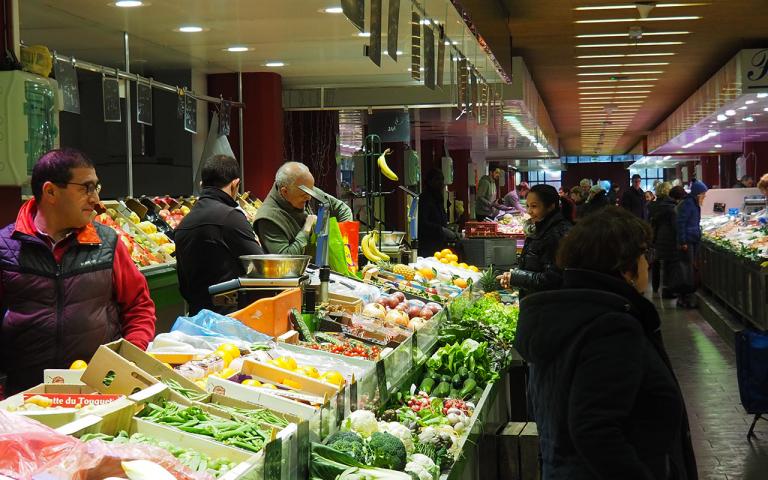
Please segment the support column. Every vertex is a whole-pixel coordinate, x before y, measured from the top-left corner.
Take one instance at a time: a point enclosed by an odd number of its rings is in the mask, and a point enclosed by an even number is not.
[[[242,74],[243,90],[243,101],[246,105],[243,115],[244,148],[242,162],[245,173],[243,180],[245,190],[251,191],[252,195],[264,199],[272,186],[275,172],[283,164],[283,128],[282,85],[280,75],[268,72],[251,72]],[[208,95],[234,100],[238,98],[237,73],[208,75]],[[239,124],[237,112],[232,113],[229,140],[234,151],[238,152],[239,132]]]
[[[0,0],[5,8],[0,8],[0,52],[4,52],[9,49],[14,54],[15,58],[3,58],[1,62],[3,71],[18,68],[19,46],[19,29],[18,0]],[[17,213],[22,204],[21,197],[21,187],[17,186],[0,186],[0,225],[5,225],[11,223],[16,219]],[[4,12],[7,12],[9,18],[4,18]],[[5,31],[7,26],[10,31]]]

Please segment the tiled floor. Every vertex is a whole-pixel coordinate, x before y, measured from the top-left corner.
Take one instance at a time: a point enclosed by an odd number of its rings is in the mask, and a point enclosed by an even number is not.
[[[662,302],[656,298],[656,303],[662,316],[662,328],[666,347],[681,385],[688,409],[691,428],[699,469],[699,478],[703,480],[768,480],[768,421],[760,421],[756,429],[757,437],[750,442],[746,440],[746,433],[752,420],[744,411],[740,404],[737,384],[734,352],[722,340],[697,311],[680,311],[674,307],[674,300]]]

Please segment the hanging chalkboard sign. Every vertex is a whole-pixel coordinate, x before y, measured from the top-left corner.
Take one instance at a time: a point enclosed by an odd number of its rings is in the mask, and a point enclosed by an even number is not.
[[[54,64],[54,71],[55,77],[62,95],[63,103],[63,111],[80,114],[80,105],[79,88],[77,74],[74,64],[74,60],[68,61],[64,61],[56,60]]]
[[[102,80],[103,101],[104,119],[105,122],[121,122],[121,112],[119,86],[119,80],[115,77],[108,77],[104,76]]]
[[[147,81],[137,76],[137,93],[136,97],[137,107],[137,121],[138,123],[151,126],[153,121],[152,102],[153,101],[152,94],[151,80]]]
[[[191,133],[197,133],[197,100],[189,94],[183,96],[185,100],[184,107],[184,129]]]
[[[218,130],[219,136],[226,136],[230,134],[231,126],[231,103],[223,99],[219,109],[219,128]]]

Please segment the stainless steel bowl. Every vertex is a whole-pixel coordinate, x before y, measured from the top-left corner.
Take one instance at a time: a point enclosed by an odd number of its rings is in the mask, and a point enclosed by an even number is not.
[[[311,256],[301,255],[247,255],[239,257],[246,272],[246,276],[252,278],[268,278],[272,279],[289,278],[297,278],[303,275],[311,259]]]
[[[380,231],[381,241],[382,247],[398,247],[401,245],[406,234],[405,232],[395,231]],[[360,232],[360,240],[364,236],[370,232]]]

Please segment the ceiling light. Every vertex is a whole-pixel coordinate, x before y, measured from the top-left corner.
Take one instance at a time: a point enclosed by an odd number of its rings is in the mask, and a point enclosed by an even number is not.
[[[716,143],[715,148],[722,148],[722,145],[721,144],[717,144]]]
[[[610,58],[615,58],[638,57],[648,57],[669,56],[673,56],[677,54],[670,52],[661,52],[655,53],[646,53],[624,54],[613,54],[591,55],[583,55],[575,57],[578,59],[587,59]]]
[[[595,97],[589,97],[583,99],[585,100],[611,100],[634,99],[638,99],[647,98],[647,95],[639,95],[637,96],[617,96]]]
[[[189,25],[190,26],[182,26],[178,28],[178,31],[184,33],[195,33],[202,32],[203,28],[202,27]]]
[[[273,61],[271,62],[267,62],[263,65],[266,67],[281,67],[285,66],[285,63],[283,62],[277,61]]]
[[[602,48],[625,47],[633,47],[654,46],[677,45],[681,45],[685,43],[681,41],[672,41],[670,42],[646,42],[624,43],[591,44],[580,44],[575,46],[578,48]]]
[[[747,122],[754,122],[754,118],[751,116],[747,116],[749,117],[745,117],[743,120]]]
[[[359,37],[363,37],[366,38],[371,36],[371,33],[369,32],[360,32],[356,35]]]
[[[746,106],[741,106],[743,107],[739,107],[739,110],[746,110],[749,108]]]
[[[768,97],[768,93],[758,93],[757,96],[758,99],[762,99]]]
[[[341,7],[329,7],[322,10],[326,13],[333,14],[339,14],[343,13],[343,8]]]
[[[640,22],[663,21],[673,21],[696,20],[703,18],[700,16],[672,16],[670,17],[661,17],[639,18],[623,18],[603,19],[581,20],[576,21],[575,23],[580,24],[614,23],[627,23]],[[635,8],[633,4],[631,8]]]
[[[662,66],[669,65],[669,62],[655,62],[650,63],[638,63],[616,64],[605,64],[583,65],[578,65],[577,68],[604,68],[627,67],[632,67],[655,66]]]
[[[631,9],[637,8],[637,4],[624,4],[620,5],[607,5],[593,6],[577,7],[573,10],[579,11],[602,10]],[[698,6],[707,6],[711,4],[708,2],[696,2],[692,3],[664,3],[654,4],[654,7],[659,8],[691,7]]]
[[[725,115],[730,116],[735,116],[736,114],[735,110],[729,109],[730,110],[726,110]]]
[[[403,52],[399,50],[397,50],[396,53],[397,56],[399,56],[403,54]],[[388,55],[388,50],[381,51],[383,55]]]
[[[114,3],[114,6],[124,8],[128,8],[139,7],[144,6],[144,2],[140,0],[119,0]]]
[[[614,75],[623,75],[640,74],[644,75],[645,74],[661,74],[665,72],[661,71],[637,71],[631,72],[624,71],[620,72],[601,72],[579,73],[576,75],[581,76],[591,76]]]
[[[629,94],[650,93],[650,90],[639,90],[637,91],[611,91],[589,92],[579,92],[580,95],[602,95],[607,94],[620,95]]]
[[[627,37],[630,35],[626,32],[622,33],[600,34],[592,34],[576,35],[575,38],[600,38],[623,37]],[[666,32],[644,32],[641,34],[645,37],[646,36],[656,36],[679,35],[686,35],[692,33],[688,31],[668,31]]]
[[[756,103],[755,100],[748,100],[744,103],[747,105],[750,105]]]
[[[638,78],[634,79],[614,79],[592,80],[579,80],[578,83],[601,83],[624,82],[638,82],[657,81],[659,78]]]
[[[249,48],[244,46],[232,46],[225,49],[227,50],[225,51],[238,53],[239,52],[245,52],[249,50]]]
[[[609,103],[618,104],[641,104],[646,102],[642,100],[630,100],[628,101],[612,101]],[[605,105],[608,103],[606,102],[599,101],[597,102],[579,102],[579,105]]]
[[[648,88],[652,88],[654,86],[650,84],[641,84],[639,85],[627,85],[605,86],[581,86],[577,88],[582,89],[606,89],[610,88],[621,89]]]
[[[721,122],[726,121],[728,117],[726,115],[720,114],[717,117],[717,121]]]

